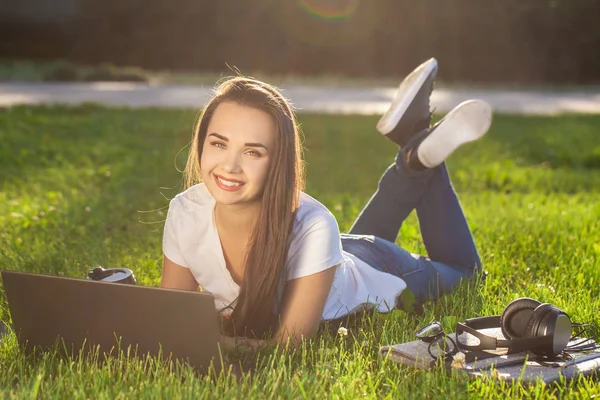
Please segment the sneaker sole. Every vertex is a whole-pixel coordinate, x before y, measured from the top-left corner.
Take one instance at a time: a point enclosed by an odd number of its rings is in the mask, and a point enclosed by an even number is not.
[[[491,124],[492,116],[492,110],[490,105],[484,101],[480,100],[469,100],[460,104],[447,114],[435,129],[423,141],[419,146],[418,153],[419,159],[424,166],[432,168],[440,164],[453,152],[460,146],[468,142],[476,140],[484,135],[488,130]]]
[[[435,58],[431,58],[416,68],[414,72],[418,74],[417,78],[409,88],[407,92],[403,95],[398,92],[390,107],[378,122],[376,128],[381,134],[386,135],[394,129],[424,83],[427,78],[437,67],[437,62]],[[400,85],[398,89],[400,91]]]

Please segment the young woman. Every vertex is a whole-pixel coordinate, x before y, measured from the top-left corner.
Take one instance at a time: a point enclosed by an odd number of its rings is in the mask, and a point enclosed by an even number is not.
[[[161,287],[197,291],[199,285],[214,295],[216,308],[230,323],[228,335],[262,338],[269,334],[276,340],[297,342],[314,334],[322,320],[331,320],[370,306],[384,313],[399,305],[399,294],[410,289],[418,302],[432,300],[449,291],[461,280],[481,268],[479,256],[444,163],[445,158],[460,145],[484,135],[491,123],[491,110],[485,102],[473,100],[460,105],[430,129],[429,99],[437,69],[437,61],[430,59],[415,70],[400,85],[397,96],[378,124],[377,129],[401,147],[394,161],[381,178],[378,189],[361,213],[348,234],[341,235],[333,215],[320,203],[303,192],[304,181],[298,125],[288,101],[272,86],[250,78],[236,77],[222,83],[200,116],[194,135],[185,171],[186,190],[171,201],[165,226],[163,242],[164,259]],[[415,208],[429,258],[412,254],[394,244],[402,222]]]

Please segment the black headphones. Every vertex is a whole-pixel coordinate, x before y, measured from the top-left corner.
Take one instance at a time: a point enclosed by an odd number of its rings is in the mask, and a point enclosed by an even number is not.
[[[459,322],[456,325],[456,333],[458,341],[458,347],[468,351],[491,350],[498,348],[508,348],[509,353],[528,351],[540,356],[549,357],[554,357],[566,349],[572,334],[572,322],[567,314],[552,304],[540,302],[530,298],[518,298],[507,305],[500,316],[483,317],[468,319],[463,323]],[[505,339],[500,339],[477,332],[480,329],[497,328],[500,327]],[[479,345],[467,344],[460,340],[459,335],[466,333],[475,336],[479,341]]]
[[[87,280],[91,280],[107,282],[130,284],[136,284],[136,280],[134,274],[130,269],[124,268],[112,268],[104,269],[101,265],[90,270],[86,278]]]

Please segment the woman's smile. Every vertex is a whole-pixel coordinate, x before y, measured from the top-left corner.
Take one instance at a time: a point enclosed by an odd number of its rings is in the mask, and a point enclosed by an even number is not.
[[[218,187],[223,190],[231,192],[239,190],[244,186],[243,182],[237,180],[227,179],[223,177],[218,175],[214,175],[215,181]]]

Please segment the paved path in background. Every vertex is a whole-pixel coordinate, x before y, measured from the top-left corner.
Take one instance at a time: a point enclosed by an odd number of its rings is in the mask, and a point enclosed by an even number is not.
[[[211,87],[184,85],[152,85],[132,83],[0,83],[0,108],[20,104],[36,104],[47,103],[78,104],[84,102],[92,102],[112,106],[182,108],[200,109],[210,97]],[[546,115],[567,112],[600,113],[600,91],[590,92],[549,92],[533,91],[446,89],[440,88],[433,91],[431,103],[437,112],[447,112],[462,101],[473,98],[487,100],[497,112]],[[397,87],[357,88],[318,86],[282,86],[283,92],[293,103],[299,112],[346,113],[359,114],[383,114],[397,91]]]

